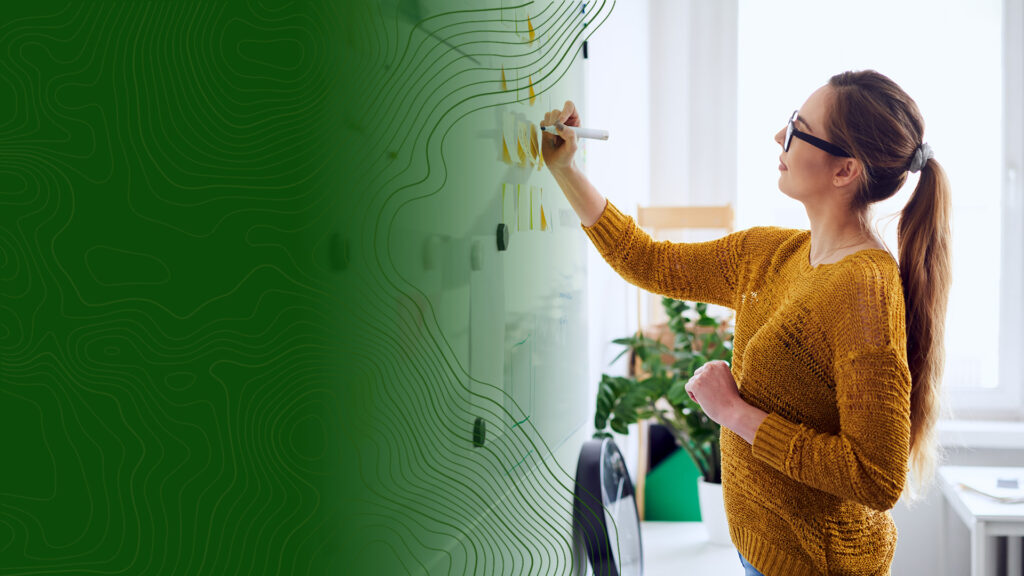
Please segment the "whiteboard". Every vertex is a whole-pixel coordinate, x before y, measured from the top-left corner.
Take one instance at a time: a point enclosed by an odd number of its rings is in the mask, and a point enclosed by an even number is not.
[[[422,64],[430,71],[415,88],[422,95],[439,95],[437,105],[423,107],[425,130],[410,133],[411,153],[425,156],[425,168],[394,173],[390,201],[395,207],[387,248],[400,279],[409,284],[405,292],[419,311],[412,328],[423,331],[436,346],[436,357],[422,360],[424,380],[411,385],[429,389],[420,408],[451,444],[430,446],[438,469],[447,470],[462,492],[449,492],[445,479],[424,479],[449,499],[468,501],[449,524],[477,528],[457,534],[445,529],[415,532],[423,543],[423,562],[432,569],[461,573],[473,566],[522,566],[539,560],[552,565],[529,567],[531,573],[563,573],[572,562],[572,509],[578,451],[593,429],[587,418],[595,400],[588,396],[586,270],[587,240],[578,218],[539,156],[539,120],[569,99],[585,109],[583,42],[590,31],[584,23],[592,17],[579,2],[512,2],[449,3],[467,10],[460,18],[422,2],[416,12],[422,23],[411,31],[409,58],[426,57],[429,44],[448,64]],[[474,446],[470,433],[479,420],[486,426],[485,442]],[[586,142],[577,153],[577,164],[586,169]],[[502,225],[508,232],[507,244],[498,241]],[[436,469],[426,463],[425,477]]]

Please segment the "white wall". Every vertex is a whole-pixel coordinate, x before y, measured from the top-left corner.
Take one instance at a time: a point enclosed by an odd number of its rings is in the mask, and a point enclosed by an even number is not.
[[[609,141],[582,141],[582,157],[588,177],[598,190],[623,211],[635,216],[637,204],[649,202],[651,160],[650,155],[649,130],[651,112],[647,104],[650,79],[650,54],[647,41],[649,26],[649,1],[617,2],[609,18],[592,34],[588,42],[589,59],[584,64],[587,109],[580,111],[582,125],[610,130]],[[612,367],[609,363],[622,349],[611,341],[636,331],[636,288],[617,275],[590,244],[588,250],[587,301],[590,331],[588,344],[590,393],[588,397],[591,431],[597,386],[602,373],[624,375],[627,368],[625,356]],[[617,437],[616,441],[626,458],[632,478],[636,479],[637,439],[634,432],[629,438]]]

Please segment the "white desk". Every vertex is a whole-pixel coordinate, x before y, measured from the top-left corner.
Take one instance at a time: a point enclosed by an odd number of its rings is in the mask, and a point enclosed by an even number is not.
[[[960,482],[977,487],[994,486],[996,478],[1018,478],[1024,485],[1024,468],[955,466],[941,466],[938,471],[939,484],[948,504],[943,513],[944,523],[943,535],[945,539],[951,509],[967,526],[971,535],[971,576],[988,576],[995,573],[996,562],[992,555],[995,536],[1024,536],[1024,504],[1005,504],[957,487]],[[1007,574],[1011,576],[1021,576],[1022,549],[1020,538],[1008,538]]]
[[[708,543],[706,530],[700,522],[679,522],[645,521],[640,524],[644,558],[644,576],[678,576],[682,574],[713,574],[717,576],[741,576],[744,572],[735,547],[725,546]]]

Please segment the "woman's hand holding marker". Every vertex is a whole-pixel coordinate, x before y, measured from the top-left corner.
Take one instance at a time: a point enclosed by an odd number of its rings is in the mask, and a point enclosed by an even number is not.
[[[578,146],[576,134],[571,130],[566,130],[565,126],[580,127],[580,118],[573,101],[566,101],[563,110],[556,109],[545,114],[544,120],[540,123],[541,127],[548,126],[554,126],[558,131],[557,135],[542,130],[542,153],[546,164],[553,173],[571,167],[573,158]]]
[[[542,135],[541,153],[548,168],[572,207],[579,217],[582,225],[589,226],[595,223],[603,212],[607,203],[606,198],[598,192],[581,171],[574,165],[573,158],[577,148],[577,140],[581,135],[575,132],[576,127],[580,127],[580,117],[573,102],[566,101],[564,109],[548,112],[541,123]],[[552,126],[557,130],[557,135],[547,132]]]

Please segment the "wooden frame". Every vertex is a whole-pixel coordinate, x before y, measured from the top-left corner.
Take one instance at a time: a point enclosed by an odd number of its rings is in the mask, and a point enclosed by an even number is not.
[[[659,232],[669,230],[700,229],[722,229],[727,234],[733,232],[734,220],[734,211],[731,205],[718,206],[638,206],[636,222],[639,227],[646,230],[655,240]],[[641,521],[645,519],[645,479],[648,472],[649,459],[648,440],[648,428],[652,419],[638,420],[638,429],[639,445],[636,487],[637,506]],[[638,333],[644,332],[647,328],[642,305],[646,292],[637,288],[637,307]],[[637,369],[634,363],[631,369]]]

